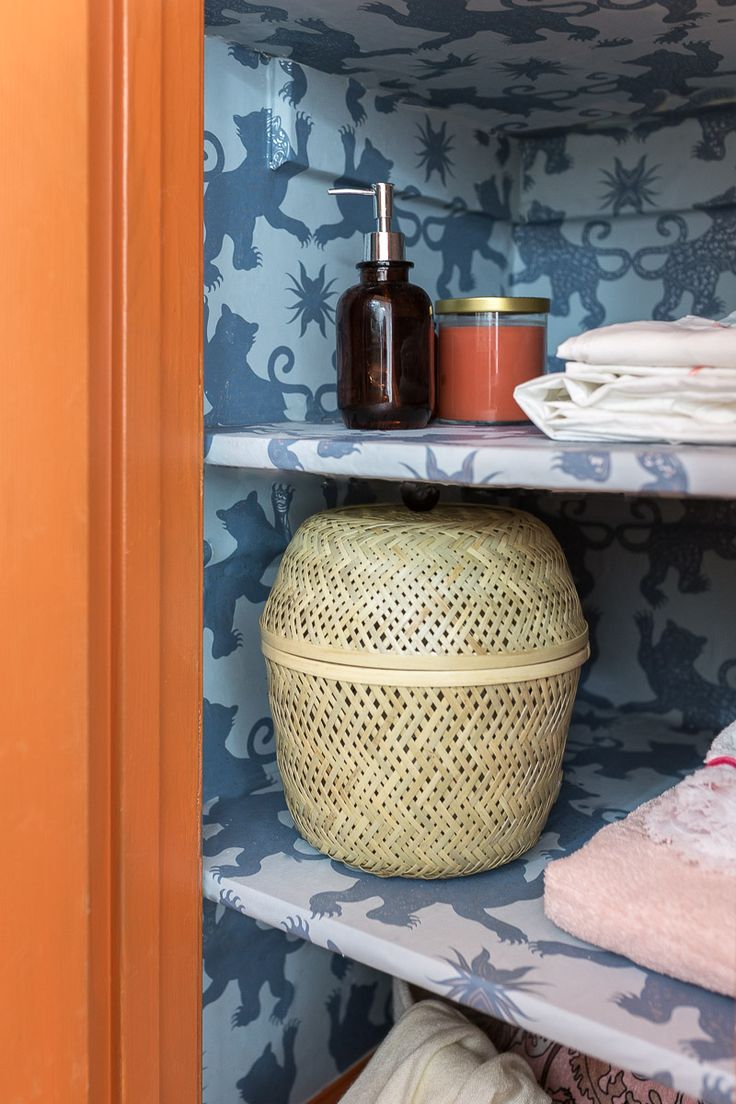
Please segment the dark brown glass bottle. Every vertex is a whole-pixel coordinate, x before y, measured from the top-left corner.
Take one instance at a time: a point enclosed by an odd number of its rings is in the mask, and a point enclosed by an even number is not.
[[[425,427],[434,413],[435,398],[434,329],[431,300],[422,289],[408,282],[408,273],[412,265],[405,259],[403,234],[392,229],[393,185],[381,181],[368,188],[329,188],[330,194],[370,196],[374,199],[377,230],[365,235],[365,260],[357,266],[361,274],[360,283],[347,290],[338,302],[336,316],[338,406],[347,427],[363,429],[411,429]]]
[[[361,275],[360,283],[345,292],[338,303],[336,316],[338,377],[337,382],[338,405],[347,427],[366,429],[392,429],[421,428],[427,425],[433,413],[435,402],[434,331],[431,299],[421,288],[408,282],[408,270],[413,266],[407,261],[367,261],[358,265]]]

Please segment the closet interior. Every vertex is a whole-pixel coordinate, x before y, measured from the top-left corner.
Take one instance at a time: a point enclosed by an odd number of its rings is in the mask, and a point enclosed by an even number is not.
[[[553,442],[532,427],[431,424],[424,430],[380,434],[345,429],[336,410],[334,317],[338,296],[352,283],[371,219],[370,202],[329,196],[327,188],[391,181],[415,281],[434,299],[472,295],[550,297],[548,370],[559,370],[555,348],[573,333],[614,322],[698,315],[719,320],[736,307],[736,11],[731,0],[492,0],[288,0],[288,7],[234,0],[205,0],[204,268],[205,288],[204,889],[203,1104],[302,1104],[380,1042],[391,1021],[392,976],[714,1104],[725,1104],[734,1090],[733,1001],[575,940],[544,917],[543,868],[699,766],[714,734],[736,717],[736,451],[728,446]],[[442,501],[518,505],[547,522],[566,553],[590,630],[591,658],[583,670],[567,746],[563,786],[538,844],[520,859],[484,874],[433,881],[375,877],[334,862],[301,839],[286,808],[278,773],[258,622],[282,554],[296,528],[313,513],[340,505],[399,502],[404,481],[436,484]]]

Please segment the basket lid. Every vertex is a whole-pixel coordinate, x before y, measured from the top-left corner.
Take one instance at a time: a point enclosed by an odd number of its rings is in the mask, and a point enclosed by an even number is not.
[[[547,525],[526,512],[510,508],[444,504],[427,513],[416,513],[396,504],[341,508],[316,514],[302,524],[286,551],[260,623],[265,646],[310,659],[384,668],[391,662],[405,669],[430,670],[497,668],[559,660],[579,653],[581,663],[587,652],[587,627],[563,552]]]

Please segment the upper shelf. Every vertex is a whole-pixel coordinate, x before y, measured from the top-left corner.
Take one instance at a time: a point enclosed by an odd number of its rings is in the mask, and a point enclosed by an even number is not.
[[[212,432],[206,461],[213,465],[254,469],[296,470],[325,475],[397,480],[417,480],[477,487],[522,487],[557,491],[622,492],[641,494],[736,498],[736,448],[721,446],[672,446],[664,444],[563,444],[552,441],[531,426],[511,427],[434,425],[424,430],[381,432],[350,431],[339,424],[305,424],[289,423],[248,428],[242,431],[222,430]]]
[[[586,709],[569,734],[562,790],[538,845],[518,861],[481,875],[436,881],[381,878],[351,869],[316,852],[298,836],[279,789],[274,788],[261,764],[248,774],[247,792],[217,799],[205,815],[204,892],[211,899],[261,921],[597,1057],[716,1104],[725,1104],[734,1089],[734,1004],[729,999],[635,966],[631,961],[575,940],[545,918],[543,910],[543,870],[548,861],[576,849],[604,824],[663,791],[699,765],[712,737],[682,734],[663,718]]]
[[[690,111],[736,98],[736,20],[730,0],[590,0],[564,4],[535,4],[522,0],[400,0],[367,3],[363,0],[288,0],[288,7],[235,0],[205,0],[206,30],[264,54],[280,56],[324,72],[353,76],[356,113],[366,86],[376,92],[376,109],[390,114],[399,102],[430,108],[450,109],[481,127],[509,131],[552,129],[629,119],[636,122],[662,112],[682,109]]]

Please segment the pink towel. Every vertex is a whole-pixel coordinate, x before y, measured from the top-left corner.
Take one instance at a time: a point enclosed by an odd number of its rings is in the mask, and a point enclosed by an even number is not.
[[[580,939],[626,956],[641,965],[729,996],[736,994],[736,767],[726,764],[705,767],[620,821],[604,828],[576,853],[551,863],[545,873],[544,913],[556,924]],[[716,740],[707,757],[734,756],[736,722]]]

